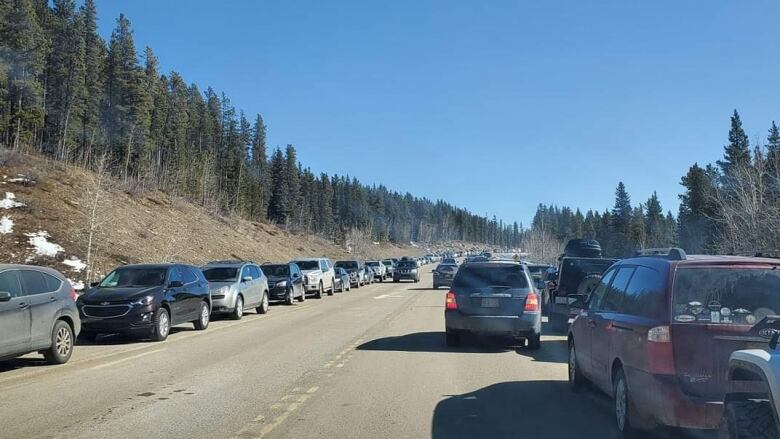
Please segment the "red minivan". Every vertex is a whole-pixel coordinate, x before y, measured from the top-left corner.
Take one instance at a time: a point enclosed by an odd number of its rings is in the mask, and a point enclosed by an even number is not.
[[[583,310],[573,321],[568,335],[569,357],[569,382],[575,390],[587,381],[613,397],[618,429],[629,437],[633,431],[663,426],[705,429],[716,429],[721,415],[729,357],[736,350],[766,347],[767,339],[774,331],[765,331],[765,317],[780,314],[780,260],[752,257],[728,256],[690,256],[678,248],[663,252],[654,249],[647,254],[620,261],[605,272],[593,293],[582,304]]]

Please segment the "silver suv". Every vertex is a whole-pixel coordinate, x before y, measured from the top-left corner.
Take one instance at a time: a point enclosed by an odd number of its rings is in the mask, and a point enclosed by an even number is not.
[[[331,297],[334,293],[335,277],[335,273],[333,265],[329,259],[325,258],[306,258],[290,261],[298,265],[303,275],[303,281],[306,294],[312,294],[316,298],[322,298],[323,294],[327,292]]]
[[[267,278],[257,264],[245,261],[214,261],[201,268],[210,286],[212,302],[212,314],[228,314],[233,319],[238,320],[242,318],[245,308],[255,308],[258,314],[265,314],[269,308],[269,294]]]
[[[81,324],[76,303],[76,293],[67,279],[55,270],[43,267],[20,265],[0,265],[0,359],[10,358],[36,351],[41,351],[49,364],[61,364],[67,362],[72,354],[75,338],[80,332]]]

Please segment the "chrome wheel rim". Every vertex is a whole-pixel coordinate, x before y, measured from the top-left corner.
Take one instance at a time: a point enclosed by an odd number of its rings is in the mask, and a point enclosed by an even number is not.
[[[619,430],[622,431],[624,430],[625,426],[627,407],[627,400],[625,380],[621,378],[616,385],[615,398],[615,411],[617,423]]]
[[[204,302],[201,307],[202,308],[201,313],[201,323],[204,327],[208,324],[209,320],[209,311],[208,307]]]
[[[72,338],[69,330],[63,327],[58,330],[56,334],[55,343],[55,347],[59,355],[63,356],[67,356],[70,352],[72,347]]]
[[[263,300],[262,304],[263,310],[267,311],[269,304],[268,297],[265,293],[263,296]]]
[[[240,317],[243,315],[243,300],[240,296],[237,300],[236,305],[236,314],[239,318]]]
[[[569,382],[574,383],[576,375],[576,364],[575,349],[573,345],[572,345],[570,349],[569,356]]]
[[[164,337],[168,335],[167,334],[169,329],[169,319],[167,313],[168,312],[162,312],[159,318],[158,329],[159,334]]]

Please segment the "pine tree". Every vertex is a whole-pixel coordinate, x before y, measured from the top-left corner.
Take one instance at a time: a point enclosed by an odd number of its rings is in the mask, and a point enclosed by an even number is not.
[[[267,128],[261,115],[257,115],[253,129],[254,136],[252,140],[252,150],[251,154],[252,162],[252,168],[257,187],[255,190],[255,195],[253,204],[254,212],[254,216],[260,219],[265,219],[271,195],[271,174],[267,156],[266,135]]]
[[[615,193],[615,204],[612,210],[609,238],[614,250],[614,255],[623,256],[627,256],[631,251],[633,246],[629,243],[632,216],[633,212],[631,205],[630,198],[622,181],[618,183]]]
[[[101,104],[103,99],[104,81],[103,72],[106,64],[107,50],[104,42],[97,32],[97,12],[94,0],[85,0],[80,12],[82,26],[84,50],[83,87],[84,91],[82,99],[80,120],[81,124],[81,144],[83,161],[92,156],[93,148],[102,140],[99,127]]]
[[[765,182],[769,198],[774,203],[780,202],[780,130],[774,121],[773,121],[768,133],[767,142]]]
[[[748,138],[743,129],[741,120],[737,110],[734,110],[731,120],[731,126],[728,137],[730,143],[724,147],[724,159],[717,162],[721,169],[724,179],[724,184],[728,185],[728,181],[739,168],[750,164],[750,150]]]
[[[289,180],[287,174],[287,165],[284,155],[280,149],[276,148],[272,156],[270,165],[271,171],[271,195],[267,217],[275,222],[279,224],[287,224],[289,221],[292,205],[291,206],[290,195]]]
[[[706,251],[712,247],[713,237],[715,233],[715,225],[714,220],[717,216],[716,208],[714,202],[717,180],[717,172],[711,165],[704,168],[695,163],[681,181],[681,185],[685,187],[685,192],[679,196],[681,202],[678,215],[679,227],[679,241],[683,248],[689,252],[697,253]]]
[[[666,239],[665,235],[666,235],[664,222],[665,220],[662,207],[655,190],[646,203],[645,226],[647,245],[650,247],[662,247],[669,244]]]

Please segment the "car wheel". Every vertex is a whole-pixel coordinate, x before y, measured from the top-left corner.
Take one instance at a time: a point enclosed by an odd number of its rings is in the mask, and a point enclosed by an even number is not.
[[[210,309],[209,305],[206,301],[202,301],[200,307],[200,311],[199,318],[193,321],[192,322],[195,329],[201,331],[207,329],[209,325],[210,321]],[[242,314],[243,312],[243,300],[242,302]]]
[[[540,338],[541,334],[537,333],[532,335],[527,338],[527,348],[531,350],[537,350],[541,348],[541,342]]]
[[[294,297],[293,289],[292,289],[288,287],[286,296],[285,300],[285,304],[288,305],[293,305],[294,303]]]
[[[398,283],[400,280],[401,279],[393,278],[393,282],[396,283]]]
[[[638,433],[632,422],[633,413],[631,406],[631,398],[629,389],[625,375],[621,367],[616,373],[613,383],[613,389],[614,411],[619,432],[626,438],[632,438],[637,437]]]
[[[236,300],[236,304],[234,310],[231,314],[231,319],[235,320],[239,320],[243,317],[244,307],[243,296],[239,295]]]
[[[155,341],[164,341],[169,334],[171,325],[169,313],[166,308],[160,307],[157,312],[154,319],[154,330],[151,338]]]
[[[379,281],[381,283],[384,281],[384,277],[382,276],[380,276]]]
[[[359,279],[356,283],[355,288],[358,289],[360,288],[360,283]]]
[[[439,287],[439,285],[437,284],[433,284],[433,289],[438,289]]]
[[[261,303],[261,305],[256,308],[257,315],[258,314],[265,314],[268,312],[269,308],[269,304],[268,293],[264,291]]]
[[[299,296],[297,300],[300,302],[304,302],[306,300],[306,296],[305,291],[302,291],[301,295]]]
[[[320,299],[323,297],[324,293],[324,290],[323,285],[320,281],[318,288],[315,298]]]
[[[456,331],[447,329],[445,332],[445,342],[448,347],[455,347],[460,346],[461,342],[461,334]]]
[[[572,340],[569,347],[568,370],[568,379],[571,390],[577,391],[581,389],[585,383],[585,379],[579,367],[578,363],[576,359],[576,353],[574,341]]]
[[[335,287],[335,280],[332,279],[331,287],[328,291],[328,294],[329,296],[333,296],[334,295]]]
[[[52,332],[51,347],[43,353],[47,363],[52,364],[64,364],[69,360],[73,352],[74,340],[73,331],[68,323],[62,320],[58,320],[55,324]]]
[[[719,428],[718,439],[739,439],[746,438],[769,439],[777,439],[779,435],[773,413],[773,408],[771,404],[766,402],[748,401],[733,401],[725,404]]]

